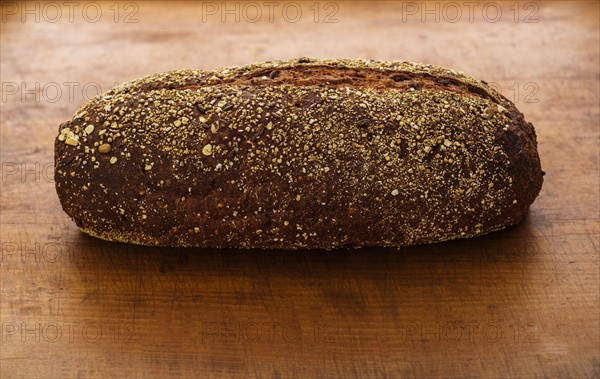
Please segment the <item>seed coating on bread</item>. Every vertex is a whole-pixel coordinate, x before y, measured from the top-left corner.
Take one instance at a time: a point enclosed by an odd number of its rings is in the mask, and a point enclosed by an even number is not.
[[[55,182],[62,207],[83,232],[105,239],[146,245],[291,249],[413,245],[481,235],[519,223],[541,189],[542,176],[534,129],[512,103],[483,82],[450,70],[414,63],[353,60],[319,60],[303,58],[208,71],[184,70],[153,75],[116,87],[82,107],[71,120],[61,124],[55,144]]]

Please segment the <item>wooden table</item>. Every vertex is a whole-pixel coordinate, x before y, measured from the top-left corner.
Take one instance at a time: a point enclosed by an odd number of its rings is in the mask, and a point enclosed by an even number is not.
[[[599,334],[599,6],[593,2],[454,2],[324,2],[313,3],[150,3],[140,2],[74,3],[2,3],[1,43],[1,300],[0,376],[4,378],[287,377],[600,377]],[[117,83],[159,71],[181,68],[210,68],[300,56],[420,61],[455,68],[492,83],[516,103],[537,129],[541,159],[546,175],[543,189],[521,226],[475,239],[401,249],[366,249],[351,251],[232,251],[148,248],[106,242],[82,235],[62,211],[53,184],[53,143],[59,124],[71,117],[87,99]]]

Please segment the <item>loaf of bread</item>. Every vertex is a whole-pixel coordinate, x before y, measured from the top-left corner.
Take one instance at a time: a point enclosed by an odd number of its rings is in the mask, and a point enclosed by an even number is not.
[[[120,85],[83,106],[70,121],[61,124],[55,144],[55,184],[63,209],[83,232],[106,240],[165,246],[301,249],[376,246],[400,247],[482,235],[519,223],[540,191],[543,179],[534,129],[510,101],[483,82],[451,70],[416,63],[355,60],[321,60],[302,58],[294,60],[261,63],[212,71],[184,70],[153,75]]]

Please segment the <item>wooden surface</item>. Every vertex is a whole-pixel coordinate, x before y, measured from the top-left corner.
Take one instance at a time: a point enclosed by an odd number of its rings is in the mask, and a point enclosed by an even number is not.
[[[299,4],[304,12],[298,21],[288,2],[276,2],[271,23],[267,7],[262,5],[262,19],[255,22],[256,10],[238,8],[240,20],[220,9],[189,3],[115,3],[99,3],[103,14],[97,22],[93,7],[75,6],[71,23],[68,7],[58,2],[62,15],[42,3],[2,5],[1,43],[1,265],[1,316],[0,374],[1,378],[172,377],[600,377],[599,336],[599,11],[594,2],[552,3],[515,3],[491,3],[502,8],[502,18],[494,23],[495,9],[458,2],[462,17],[444,3],[320,2],[318,19],[312,2]],[[543,189],[522,225],[477,239],[395,250],[273,252],[146,248],[100,241],[81,234],[60,208],[52,178],[53,143],[59,124],[70,117],[97,89],[156,72],[179,68],[209,68],[302,56],[325,58],[340,57],[420,61],[454,68],[493,83],[514,101],[536,127],[543,168],[547,172]]]

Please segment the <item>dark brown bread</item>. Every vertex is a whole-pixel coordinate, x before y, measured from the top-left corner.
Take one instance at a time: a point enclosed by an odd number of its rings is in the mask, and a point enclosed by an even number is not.
[[[103,239],[149,245],[292,249],[373,246],[401,246],[477,236],[519,223],[542,188],[542,176],[534,129],[513,104],[484,83],[454,71],[416,63],[351,60],[316,60],[303,58],[284,62],[270,62],[212,71],[185,70],[158,74],[121,85],[87,104],[69,121],[61,124],[55,144],[55,185],[64,210],[84,232]]]

